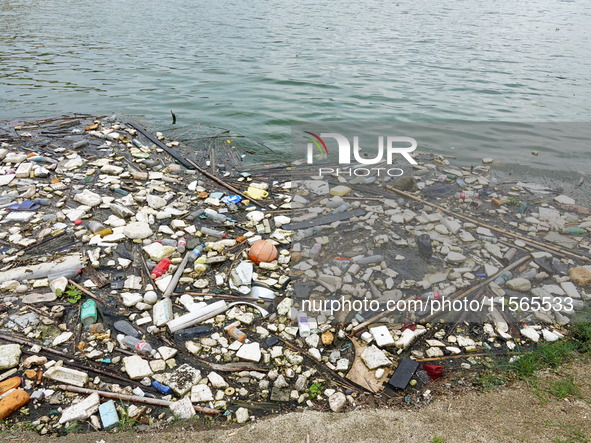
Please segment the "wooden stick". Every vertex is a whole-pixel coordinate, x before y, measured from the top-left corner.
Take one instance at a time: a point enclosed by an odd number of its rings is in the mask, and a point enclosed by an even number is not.
[[[441,206],[431,203],[413,195],[397,189],[386,184],[385,188],[390,191],[396,193],[405,197],[440,210],[448,215],[459,218],[503,235],[515,238],[538,248],[545,248],[562,255],[568,255],[591,263],[591,258],[587,257],[550,245],[544,244],[535,240],[529,239],[518,234],[480,222],[471,218],[454,212]]]
[[[174,402],[166,400],[130,395],[116,393],[85,388],[75,386],[65,385],[58,385],[59,389],[71,392],[83,394],[92,394],[96,393],[101,397],[140,403],[166,407],[170,406]],[[219,415],[221,411],[201,406],[193,405],[195,411],[203,414],[212,415]]]
[[[502,356],[519,355],[523,353],[517,352],[513,352],[511,353],[479,353],[459,354],[441,357],[424,358],[416,359],[414,360],[418,362],[440,361],[450,359],[454,359],[470,357],[479,357]]]
[[[68,282],[79,290],[93,299],[98,302],[104,305],[107,303],[83,287],[72,280],[68,278]]]

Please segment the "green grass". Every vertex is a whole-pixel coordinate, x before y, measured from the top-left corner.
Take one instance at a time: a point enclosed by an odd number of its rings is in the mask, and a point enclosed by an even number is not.
[[[550,394],[560,399],[569,398],[581,398],[581,393],[580,389],[575,382],[574,377],[565,377],[550,383],[550,384],[545,391]]]
[[[557,424],[549,426],[553,427],[560,428],[562,436],[553,440],[556,443],[588,443],[591,439],[591,435],[587,432],[577,429],[570,425],[563,425]]]
[[[490,367],[475,377],[474,384],[481,387],[486,391],[494,389],[516,379],[524,381],[530,386],[535,394],[539,396],[541,401],[548,401],[548,394],[557,398],[580,397],[579,389],[572,378],[564,378],[556,381],[547,386],[540,387],[535,376],[537,371],[545,369],[556,369],[564,364],[591,353],[591,307],[578,312],[570,328],[569,335],[563,339],[553,342],[541,344],[529,350],[515,349],[524,352],[520,355],[498,360]]]
[[[493,371],[486,371],[478,376],[475,382],[478,386],[482,387],[485,391],[490,391],[495,389],[506,384],[508,380],[501,374],[497,372]]]
[[[444,439],[440,437],[436,436],[431,439],[431,443],[444,443]]]

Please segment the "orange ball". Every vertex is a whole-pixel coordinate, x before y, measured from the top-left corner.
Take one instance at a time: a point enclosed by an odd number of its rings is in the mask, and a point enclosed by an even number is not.
[[[274,244],[269,241],[265,240],[259,240],[252,245],[249,250],[248,255],[253,262],[258,264],[262,262],[271,262],[278,258],[278,252]]]

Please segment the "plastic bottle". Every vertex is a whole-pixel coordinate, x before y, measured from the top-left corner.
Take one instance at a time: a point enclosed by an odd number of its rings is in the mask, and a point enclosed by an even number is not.
[[[114,328],[121,333],[125,335],[130,336],[137,338],[141,337],[141,333],[136,330],[128,321],[124,320],[117,320],[113,325]]]
[[[231,326],[231,327],[226,330],[228,331],[226,331],[229,336],[242,343],[246,340],[247,336],[246,334],[235,326]]]
[[[49,157],[41,156],[34,156],[26,158],[29,161],[39,163],[57,163],[57,160],[53,159]]]
[[[141,355],[154,355],[157,351],[153,349],[151,345],[145,341],[131,336],[124,336],[121,334],[117,337],[122,346],[123,346],[133,350],[137,353]]]
[[[169,239],[165,238],[166,239],[161,239],[157,241],[164,246],[171,246],[176,247],[177,245],[177,241],[173,239]]]
[[[509,271],[506,271],[497,278],[494,282],[499,286],[503,286],[508,280],[512,278],[513,274]]]
[[[461,191],[463,192],[458,192],[454,194],[455,198],[464,200],[467,199],[474,199],[479,198],[479,194],[477,192],[473,191]]]
[[[209,209],[205,209],[204,213],[207,217],[207,218],[217,222],[222,223],[226,221],[226,216],[217,212],[217,211],[207,208]]]
[[[515,248],[511,248],[503,255],[502,259],[505,263],[509,263],[515,256],[517,252],[517,249]]]
[[[166,273],[172,262],[169,258],[163,258],[152,271],[151,275],[149,276],[153,279],[155,279],[161,276]]]
[[[85,326],[89,326],[96,323],[98,316],[95,301],[91,299],[87,299],[81,306],[80,316],[82,324]]]
[[[205,325],[201,325],[195,327],[189,328],[175,333],[175,339],[182,341],[188,340],[194,338],[210,335],[212,332],[211,326]]]
[[[48,206],[52,204],[52,203],[51,199],[45,198],[36,198],[38,199],[34,199],[33,202],[38,204],[42,206]]]
[[[184,253],[186,249],[186,241],[185,237],[180,237],[177,243],[177,251],[180,253]]]
[[[113,233],[112,229],[106,227],[101,223],[97,221],[91,221],[88,223],[88,227],[94,235],[95,234],[99,235],[101,238],[104,237]]]
[[[167,395],[172,393],[172,388],[168,386],[162,384],[155,380],[153,382],[152,380],[151,386],[153,387],[163,394]]]
[[[532,268],[532,269],[529,270],[519,275],[520,278],[523,278],[528,280],[532,280],[537,274],[538,273],[537,270]]]
[[[202,234],[218,238],[226,238],[227,234],[223,231],[219,231],[211,228],[206,227],[202,227],[200,230]]]
[[[192,221],[194,220],[204,213],[206,211],[203,209],[199,209],[191,213],[186,217],[188,219],[186,220]]]
[[[349,209],[349,205],[348,203],[344,203],[336,208],[331,212],[334,214],[341,213],[346,211]]]
[[[164,297],[169,297],[175,289],[188,263],[191,263],[197,259],[201,255],[204,248],[203,243],[186,254],[182,261],[179,265],[176,271],[168,285],[163,294]]]
[[[422,294],[417,297],[418,300],[425,301],[438,300],[442,297],[441,296],[440,292],[437,290],[432,290],[434,291],[427,292]]]
[[[572,227],[567,227],[562,230],[562,234],[571,235],[582,235],[586,233],[587,232],[584,228]]]

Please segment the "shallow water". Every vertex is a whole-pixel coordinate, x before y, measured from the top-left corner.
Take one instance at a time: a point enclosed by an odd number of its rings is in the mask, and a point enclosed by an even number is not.
[[[535,0],[529,2],[474,0],[454,1],[343,1],[337,2],[260,0],[208,2],[173,0],[164,3],[151,0],[76,2],[69,0],[0,0],[0,118],[53,116],[60,113],[85,112],[96,114],[116,112],[137,116],[164,130],[170,127],[170,109],[176,113],[179,125],[188,126],[201,123],[223,127],[254,137],[275,149],[289,151],[291,121],[402,121],[467,120],[521,122],[588,121],[591,110],[591,33],[591,3],[583,1]],[[534,168],[590,171],[591,151],[565,146],[566,158],[556,151],[541,149]],[[456,154],[464,165],[487,156],[512,162],[513,148],[505,146],[482,146],[475,133],[473,148]],[[518,161],[528,166],[528,152],[521,152]]]

